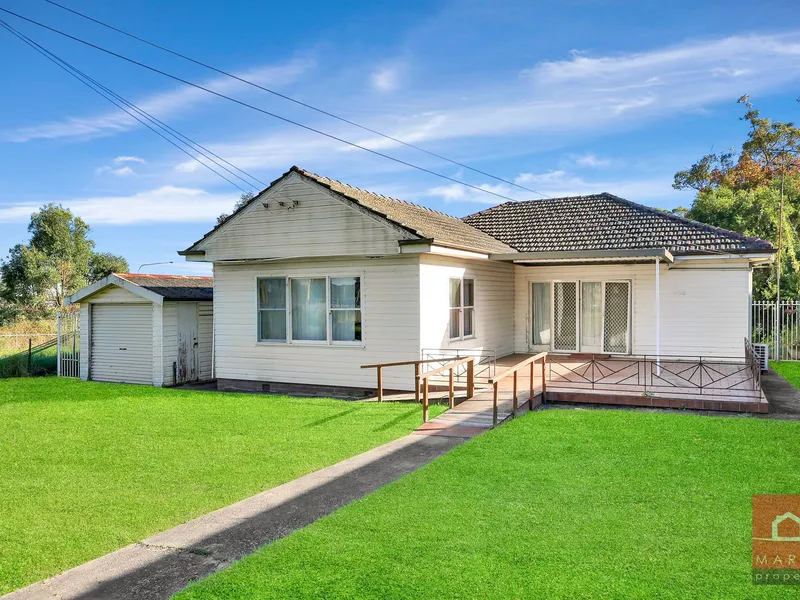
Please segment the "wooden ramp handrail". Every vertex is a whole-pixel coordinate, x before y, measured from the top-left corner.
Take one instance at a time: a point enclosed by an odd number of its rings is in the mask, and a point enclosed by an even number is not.
[[[455,408],[454,377],[454,369],[465,364],[467,365],[467,391],[466,398],[469,399],[474,396],[474,383],[475,363],[476,357],[470,356],[442,366],[422,374],[417,373],[416,377],[417,381],[416,389],[419,389],[419,382],[422,381],[423,397],[423,422],[428,422],[429,390],[429,384],[428,380],[432,376],[440,374],[445,371],[449,371],[449,408]]]
[[[383,368],[387,367],[406,366],[413,365],[415,370],[415,402],[420,403],[420,380],[424,382],[423,416],[424,422],[427,422],[428,408],[428,378],[449,369],[450,407],[454,407],[454,374],[453,369],[467,363],[467,398],[471,398],[474,394],[474,365],[475,357],[470,357],[460,360],[456,357],[450,358],[445,357],[436,359],[429,359],[362,365],[361,369],[372,368],[377,369],[377,396],[380,403],[383,399]],[[420,365],[429,363],[449,363],[421,375],[420,370]]]
[[[542,397],[544,398],[546,391],[546,364],[548,352],[542,352],[525,359],[517,363],[502,373],[490,379],[489,384],[493,386],[493,425],[497,425],[498,415],[498,386],[499,382],[508,376],[513,375],[512,409],[512,414],[516,417],[518,400],[518,372],[524,367],[529,366],[530,371],[529,394],[529,405],[532,410],[533,406],[534,392],[534,378],[535,364],[541,360],[542,368],[541,372],[542,376]]]

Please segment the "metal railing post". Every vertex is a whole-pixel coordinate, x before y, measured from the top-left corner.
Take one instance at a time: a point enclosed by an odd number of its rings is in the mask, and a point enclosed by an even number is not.
[[[57,375],[59,378],[62,374],[61,367],[61,347],[62,343],[61,332],[61,312],[57,312]]]
[[[542,358],[542,404],[546,403],[546,375],[547,355],[545,354]]]
[[[531,362],[530,367],[529,397],[529,409],[533,411],[534,393],[535,389],[534,388],[535,366],[535,362]]]

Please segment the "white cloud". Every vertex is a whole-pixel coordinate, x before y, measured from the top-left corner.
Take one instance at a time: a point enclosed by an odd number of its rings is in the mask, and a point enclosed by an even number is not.
[[[570,159],[577,165],[585,167],[597,168],[610,166],[612,163],[611,159],[597,157],[595,154],[589,153],[582,155],[570,155]]]
[[[143,223],[170,222],[182,223],[195,222],[213,223],[221,212],[230,211],[238,197],[236,193],[210,193],[202,189],[165,186],[156,189],[137,193],[129,196],[109,196],[63,200],[57,201],[77,214],[89,223],[120,225]],[[24,222],[41,206],[30,202],[0,208],[0,222]]]
[[[584,195],[605,192],[627,198],[635,202],[643,202],[654,199],[660,199],[672,193],[671,180],[667,177],[657,177],[637,179],[599,180],[588,180],[562,170],[554,170],[542,173],[523,173],[516,176],[513,182],[526,187],[532,187],[542,194],[553,197]],[[446,203],[462,202],[486,205],[496,205],[504,200],[454,183],[450,185],[430,188],[423,194],[429,197],[440,198]],[[516,200],[534,200],[540,197],[535,194],[504,184],[495,185],[481,184],[477,186]]]
[[[89,138],[123,132],[141,125],[135,119],[118,109],[87,117],[73,117],[69,119],[20,128],[0,134],[0,140],[15,142],[25,142],[38,139],[80,138]],[[170,91],[158,93],[137,101],[129,99],[143,110],[161,119],[173,116],[184,116],[191,107],[219,98],[202,90],[187,85],[183,85]],[[262,67],[239,73],[236,75],[262,85],[281,85],[295,80],[313,66],[309,61],[293,60],[283,65]],[[250,86],[230,78],[222,76],[217,78],[205,81],[194,79],[198,84],[218,92],[228,94],[254,91]]]
[[[385,67],[380,67],[373,71],[371,75],[371,83],[374,90],[384,93],[393,92],[399,88],[400,84],[400,77],[398,67],[394,67],[384,66]]]
[[[146,162],[144,159],[136,156],[119,156],[114,159],[114,163],[118,164],[129,163],[129,162],[145,164]]]
[[[530,69],[524,70],[516,81],[484,81],[480,87],[494,91],[486,96],[457,89],[432,97],[418,91],[413,105],[422,108],[394,121],[392,136],[414,143],[470,137],[494,137],[532,133],[552,136],[600,131],[636,124],[681,111],[697,111],[718,102],[734,102],[745,90],[752,95],[768,92],[800,79],[800,32],[778,35],[733,36],[709,41],[690,42],[646,52],[594,57],[575,52],[566,60],[542,62]],[[383,138],[372,137],[359,142],[373,148],[389,148],[397,144]]]
[[[98,174],[111,174],[120,177],[124,177],[136,174],[130,166],[126,166],[118,168],[113,168],[109,166],[103,166],[98,168],[95,172]]]

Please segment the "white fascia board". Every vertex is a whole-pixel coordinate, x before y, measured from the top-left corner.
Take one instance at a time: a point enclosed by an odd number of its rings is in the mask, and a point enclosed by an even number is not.
[[[675,261],[708,260],[741,260],[746,259],[753,263],[770,262],[774,262],[774,254],[758,253],[753,253],[749,254],[713,254],[691,255],[684,255],[675,257]]]
[[[112,274],[74,293],[63,301],[64,306],[83,301],[97,293],[111,286],[116,286],[159,305],[163,304],[164,298],[160,295],[139,286],[114,274]]]

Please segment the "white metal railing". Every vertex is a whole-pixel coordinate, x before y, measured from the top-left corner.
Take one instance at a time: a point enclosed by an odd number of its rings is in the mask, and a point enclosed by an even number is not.
[[[752,303],[751,322],[751,343],[768,345],[770,359],[785,360],[800,360],[800,301],[789,301],[781,302],[779,306],[774,302],[759,301]]]

